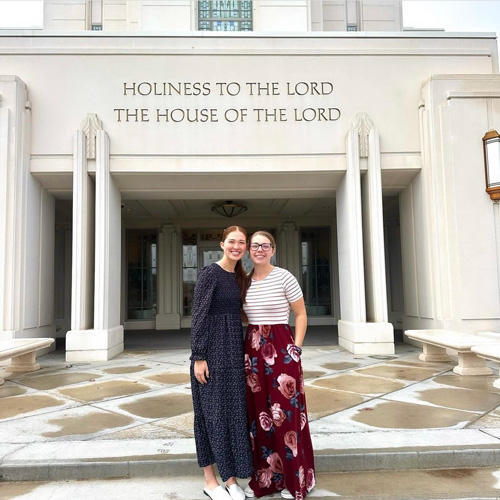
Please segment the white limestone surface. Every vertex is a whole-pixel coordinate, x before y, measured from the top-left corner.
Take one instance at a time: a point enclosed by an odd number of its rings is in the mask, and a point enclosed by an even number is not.
[[[186,456],[195,454],[195,443],[193,438],[184,439],[151,439],[107,440],[75,441],[32,443],[22,447],[14,445],[5,445],[0,448],[0,454],[5,458],[8,454],[8,462],[12,464],[24,462],[71,462],[85,460],[101,460],[125,457],[136,457],[153,456],[164,457],[165,455]],[[475,447],[500,447],[500,431],[485,433],[478,429],[464,429],[460,430],[430,430],[390,432],[384,431],[341,433],[312,433],[313,446],[316,451],[329,450],[340,452],[352,451],[375,452],[381,449],[394,449],[410,448],[416,451],[420,448],[431,449]]]
[[[316,451],[331,449],[342,451],[349,450],[378,450],[382,448],[394,449],[411,447],[416,448],[467,447],[490,445],[500,445],[500,430],[493,432],[488,435],[480,430],[459,429],[461,430],[449,430],[385,431],[339,433],[312,433],[313,446]]]
[[[4,460],[7,457],[14,452],[21,448],[24,445],[16,444],[0,444],[0,461]]]
[[[108,440],[51,442],[41,443],[34,443],[11,453],[9,457],[9,463],[30,462],[45,462],[49,461],[66,462],[70,461],[110,459],[124,457],[135,457],[172,454],[177,455],[196,454],[194,439],[173,439],[171,440],[126,440],[114,441]]]
[[[484,429],[483,432],[488,434],[491,436],[500,440],[500,429],[490,428],[486,429]]]

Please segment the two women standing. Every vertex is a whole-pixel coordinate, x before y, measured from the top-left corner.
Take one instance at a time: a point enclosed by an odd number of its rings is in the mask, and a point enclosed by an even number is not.
[[[307,326],[307,317],[300,287],[291,273],[270,263],[275,251],[275,241],[270,233],[259,231],[253,235],[250,244],[250,254],[255,268],[248,278],[241,267],[241,260],[246,250],[246,231],[233,225],[224,231],[221,247],[224,253],[222,260],[201,270],[196,288],[193,307],[191,372],[195,426],[195,436],[199,465],[205,469],[205,494],[216,500],[261,496],[280,491],[284,498],[301,500],[315,485],[313,454],[307,417],[300,353]],[[240,309],[241,305],[249,319],[244,356]],[[296,315],[295,340],[288,322],[290,306]],[[234,477],[248,477],[253,476],[244,493]],[[219,472],[226,485],[226,490],[219,486],[215,477],[214,462],[218,465]]]

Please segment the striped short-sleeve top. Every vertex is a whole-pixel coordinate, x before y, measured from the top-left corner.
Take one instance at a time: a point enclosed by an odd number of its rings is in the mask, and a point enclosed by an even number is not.
[[[247,292],[246,300],[243,308],[248,318],[250,324],[259,325],[282,324],[288,324],[289,318],[290,308],[289,304],[299,300],[303,295],[302,291],[295,277],[288,270],[278,267],[274,267],[270,273],[263,279],[258,281],[252,279],[251,284]]]

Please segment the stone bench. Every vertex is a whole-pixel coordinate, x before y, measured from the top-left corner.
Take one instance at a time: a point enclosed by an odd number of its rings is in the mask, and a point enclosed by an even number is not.
[[[50,338],[17,338],[19,339],[0,340],[0,361],[8,359],[12,359],[11,364],[6,367],[9,371],[14,372],[34,371],[39,369],[40,365],[36,361],[36,351],[46,348],[53,344],[56,339]],[[4,379],[0,377],[0,385],[4,383]]]
[[[484,344],[476,345],[472,347],[472,351],[478,356],[487,360],[491,360],[500,363],[500,343],[492,343],[490,338],[490,343]],[[493,386],[500,389],[500,378],[499,378],[493,382]]]
[[[450,356],[446,353],[446,349],[451,349],[457,351],[458,355],[458,365],[454,367],[453,371],[458,374],[463,375],[488,375],[492,374],[492,370],[486,365],[486,360],[471,350],[476,346],[495,344],[493,339],[480,334],[476,335],[441,329],[431,329],[427,330],[409,330],[405,332],[406,337],[419,341],[423,344],[423,351],[418,358],[423,361],[436,362],[451,361]]]

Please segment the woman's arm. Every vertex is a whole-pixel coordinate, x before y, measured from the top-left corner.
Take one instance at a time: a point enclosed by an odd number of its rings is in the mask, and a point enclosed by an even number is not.
[[[191,340],[191,355],[190,359],[195,361],[202,360],[206,360],[209,341],[209,316],[211,304],[217,283],[217,279],[214,273],[214,268],[206,267],[200,273],[195,287],[192,311]]]
[[[191,342],[191,349],[192,353],[190,359],[194,361],[194,374],[196,379],[202,384],[206,384],[209,377],[209,368],[206,359],[207,355],[209,330],[208,326],[210,307],[215,290],[217,281],[213,268],[207,267],[200,272],[195,289],[192,313]]]
[[[297,346],[301,347],[306,334],[307,324],[307,315],[304,300],[303,298],[299,298],[301,299],[289,304],[295,316],[295,334],[294,341]]]

